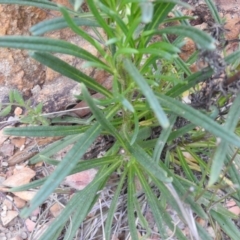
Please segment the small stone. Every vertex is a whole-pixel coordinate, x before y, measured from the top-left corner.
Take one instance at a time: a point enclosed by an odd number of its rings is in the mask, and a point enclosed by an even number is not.
[[[2,211],[1,213],[1,217],[6,217],[7,213],[6,211]]]
[[[31,232],[35,229],[36,223],[34,222],[28,218],[28,219],[25,220],[25,224],[27,228],[28,231]]]
[[[37,216],[33,216],[29,218],[32,220],[30,221],[36,222],[36,221],[38,217]]]
[[[6,143],[1,146],[0,150],[4,156],[9,157],[13,155],[14,151],[14,145],[9,143],[5,142]]]
[[[50,210],[51,214],[55,217],[58,217],[61,212],[63,208],[59,203],[56,203],[52,206],[51,206]]]
[[[26,201],[25,201],[20,198],[15,196],[14,199],[14,203],[16,207],[20,209],[24,207],[26,205]]]
[[[24,231],[22,232],[21,233],[21,238],[23,239],[27,239],[28,236],[26,232]]]
[[[20,116],[21,115],[23,111],[20,107],[16,107],[16,109],[14,111],[15,116]]]
[[[7,206],[5,205],[3,205],[2,208],[3,211],[7,211]]]
[[[8,166],[8,162],[2,162],[2,167],[7,167]]]
[[[15,138],[11,139],[11,143],[15,145],[17,148],[22,148],[20,147],[24,146],[25,142],[26,142],[26,138],[24,137],[17,137],[19,138]]]
[[[1,216],[2,224],[5,226],[9,223],[16,217],[18,216],[18,212],[16,211],[8,211],[6,215],[7,216]]]
[[[2,204],[2,205],[7,207],[7,210],[12,210],[13,206],[11,201],[7,199],[5,199]]]
[[[7,233],[6,234],[7,239],[10,239],[12,237],[12,233],[10,231]]]

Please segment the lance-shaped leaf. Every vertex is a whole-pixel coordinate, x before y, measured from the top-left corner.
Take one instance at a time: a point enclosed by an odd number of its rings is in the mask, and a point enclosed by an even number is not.
[[[216,136],[221,138],[221,139],[233,144],[235,146],[240,147],[240,138],[238,137],[233,133],[228,131],[223,127],[206,115],[195,109],[183,103],[164,95],[157,93],[156,94],[157,98],[158,98],[162,105],[166,106],[168,108],[173,112],[187,119],[196,125],[202,127]]]
[[[168,128],[169,126],[169,122],[167,117],[159,103],[156,97],[151,88],[135,66],[129,60],[125,60],[124,62],[124,66],[127,71],[132,78],[138,85],[145,96],[157,118],[159,122],[162,126],[164,128]]]
[[[5,37],[0,37],[0,47],[4,47],[21,49],[25,49],[34,51],[47,52],[61,53],[71,55],[85,60],[90,61],[101,63],[101,65],[105,66],[105,65],[101,60],[82,48],[68,42],[61,40],[54,39],[45,37],[31,36],[3,36]]]

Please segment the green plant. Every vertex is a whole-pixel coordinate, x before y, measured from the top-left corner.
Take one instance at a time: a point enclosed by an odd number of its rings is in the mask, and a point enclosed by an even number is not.
[[[19,128],[6,129],[5,133],[10,135],[38,137],[47,136],[63,136],[64,141],[60,140],[32,158],[30,165],[43,160],[50,164],[56,165],[55,171],[48,177],[11,190],[18,191],[25,189],[41,187],[27,208],[20,214],[25,217],[46,200],[55,190],[67,175],[95,167],[99,169],[95,178],[86,188],[76,193],[56,220],[40,239],[57,239],[70,217],[72,225],[66,230],[64,239],[73,239],[77,230],[97,200],[99,191],[103,189],[114,172],[119,173],[119,184],[115,191],[104,225],[105,239],[111,239],[113,221],[118,199],[127,184],[126,204],[129,230],[132,239],[139,239],[136,225],[144,229],[150,236],[151,230],[141,208],[143,203],[139,198],[135,183],[136,178],[141,183],[141,189],[154,217],[158,232],[162,239],[170,238],[168,228],[179,239],[187,239],[179,228],[175,226],[169,213],[166,209],[167,204],[177,212],[181,220],[189,227],[192,237],[196,239],[211,239],[209,233],[193,220],[197,216],[208,221],[216,231],[218,224],[231,239],[238,239],[238,230],[232,220],[238,218],[221,204],[224,199],[216,194],[217,189],[224,191],[226,197],[233,196],[239,206],[240,195],[237,187],[224,186],[229,178],[238,187],[240,180],[238,170],[237,149],[240,145],[240,138],[233,132],[237,126],[240,112],[238,94],[225,119],[219,116],[219,109],[213,106],[200,110],[182,102],[183,93],[198,87],[200,82],[207,82],[222,73],[222,69],[216,67],[209,56],[220,57],[216,52],[216,41],[211,35],[189,25],[187,18],[173,8],[178,4],[188,8],[188,5],[178,0],[171,1],[161,0],[154,1],[114,0],[88,0],[89,14],[78,11],[81,1],[73,1],[75,11],[44,0],[6,1],[0,0],[0,3],[31,5],[61,11],[62,17],[44,21],[31,28],[32,36],[6,36],[0,38],[0,47],[28,49],[32,58],[60,73],[82,84],[82,97],[88,104],[94,117],[84,125],[64,126],[31,126]],[[112,75],[112,89],[107,89],[74,67],[56,57],[53,53],[69,54],[87,61],[87,66],[102,69]],[[80,47],[64,41],[39,36],[49,31],[69,27],[80,37],[85,39],[97,50],[100,57],[94,56]],[[116,141],[103,157],[86,161],[81,160],[84,154],[99,135],[112,135]],[[192,38],[198,47],[196,51],[185,63],[178,55],[186,37]],[[61,162],[49,158],[56,152],[73,142],[74,145]],[[200,55],[208,61],[208,67],[194,73],[190,70],[190,64],[197,62]],[[224,58],[224,69],[236,62],[240,56],[238,51]],[[216,22],[222,24],[212,1],[206,1]],[[93,28],[98,38],[94,38],[81,29],[80,25],[87,25]],[[92,99],[87,88],[102,94],[105,99]],[[180,21],[178,26],[165,27],[165,23]],[[189,160],[185,153],[190,154],[196,163]],[[102,28],[105,34],[103,37],[96,27]],[[176,36],[174,41],[169,40],[170,33]],[[180,166],[180,170],[172,171],[174,166]],[[174,13],[175,17],[167,18],[170,12]],[[156,35],[160,36],[159,40],[153,40]],[[196,101],[198,92],[193,94]],[[204,161],[205,156],[210,163]],[[218,106],[219,98],[215,102]],[[225,97],[224,104],[228,101]],[[234,160],[234,164],[228,164]]]
[[[34,107],[32,107],[30,101],[24,101],[24,100],[20,93],[16,90],[11,90],[9,94],[9,103],[3,104],[2,103],[3,106],[0,106],[0,110],[4,105],[7,105],[1,110],[0,115],[2,117],[7,116],[11,111],[12,110],[12,106],[17,106],[25,109],[26,110],[26,114],[21,116],[19,116],[19,121],[22,123],[33,124],[40,125],[38,124],[45,125],[49,125],[49,122],[47,118],[43,116],[42,112],[43,104],[41,103]]]

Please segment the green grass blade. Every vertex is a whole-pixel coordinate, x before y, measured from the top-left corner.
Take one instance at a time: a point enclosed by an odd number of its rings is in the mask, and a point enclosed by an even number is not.
[[[198,44],[200,48],[208,50],[213,50],[216,48],[215,44],[215,40],[208,34],[194,27],[189,26],[177,25],[179,26],[175,26],[164,28],[160,30],[150,30],[149,32],[145,32],[144,35],[151,36],[158,34],[174,34],[182,36],[191,38],[192,40]]]
[[[197,181],[197,180],[194,175],[187,162],[180,148],[178,146],[177,149],[177,154],[179,161],[180,159],[181,167],[182,167],[187,179],[191,181],[196,183]]]
[[[145,178],[144,175],[136,165],[135,169],[136,173],[145,193],[147,197],[147,201],[150,207],[155,220],[155,222],[158,228],[160,235],[163,239],[166,239],[168,237],[166,232],[166,228],[164,225],[163,213],[160,209],[158,205],[158,200],[151,190],[148,183]]]
[[[138,70],[129,60],[125,60],[124,62],[124,66],[127,71],[129,74],[138,85],[145,96],[156,116],[159,122],[162,126],[163,128],[167,128],[169,127],[169,123],[168,119],[166,115],[162,109],[155,96],[152,90]]]
[[[53,143],[47,146],[43,149],[38,154],[33,157],[29,159],[29,163],[31,164],[35,164],[41,161],[42,161],[42,156],[49,157],[53,155],[57,152],[72,144],[80,139],[82,134],[75,134],[77,135],[72,135],[68,136],[56,141]]]
[[[122,137],[115,127],[108,121],[100,109],[97,107],[88,91],[84,85],[82,85],[82,93],[85,100],[88,104],[92,112],[98,121],[102,126],[104,128],[108,131],[114,136],[116,137],[116,138],[121,144],[125,149],[127,149],[126,140],[122,138]],[[116,106],[120,107],[117,103]]]
[[[135,143],[130,149],[129,148],[131,154],[135,157],[136,161],[140,163],[144,169],[153,175],[158,179],[163,182],[171,182],[173,178],[169,178],[167,175],[166,171],[164,170],[155,162],[153,160],[140,146]]]
[[[138,240],[137,228],[135,222],[136,221],[135,214],[135,209],[134,204],[135,196],[136,192],[134,184],[135,184],[134,178],[135,176],[135,171],[133,165],[130,165],[128,168],[128,179],[127,198],[127,207],[128,223],[131,236],[131,239],[136,240]]]
[[[209,117],[199,111],[196,110],[191,107],[171,98],[160,94],[156,93],[156,95],[160,102],[165,106],[178,115],[187,119],[192,122],[192,123],[202,127],[208,131],[216,136],[221,138],[221,139],[233,144],[235,146],[240,147],[240,138],[231,132],[228,131]]]
[[[92,0],[88,0],[88,5],[90,9],[90,10],[94,16],[96,20],[99,24],[105,31],[109,39],[110,38],[114,38],[115,36],[114,31],[113,33],[113,29],[111,29],[105,20],[100,14],[98,9],[96,5],[96,2]]]
[[[63,15],[64,18],[66,22],[73,32],[74,32],[80,36],[87,41],[98,50],[101,55],[106,57],[106,52],[102,47],[98,41],[93,38],[87,33],[85,31],[78,27],[78,26],[73,20],[66,9],[64,7],[60,7],[60,10]]]
[[[47,178],[48,177],[44,177],[44,178],[36,180],[27,184],[21,185],[23,186],[15,187],[14,187],[9,190],[10,192],[14,192],[25,191],[31,189],[36,188],[43,185]]]
[[[145,31],[155,29],[157,29],[160,23],[162,23],[166,18],[170,11],[174,8],[175,4],[171,3],[156,3],[154,7],[154,12],[152,21],[148,24],[146,25],[145,30]],[[150,35],[146,40],[144,45],[146,45],[149,41],[151,39]]]
[[[18,136],[37,137],[47,137],[64,136],[73,135],[81,133],[85,131],[89,127],[83,126],[84,127],[80,126],[28,126],[30,127],[10,128],[4,129],[4,134],[9,135]]]
[[[177,192],[179,197],[182,198],[184,198],[184,202],[190,205],[191,209],[199,216],[204,219],[207,219],[207,216],[205,212],[202,208],[199,203],[197,203],[194,199],[194,197],[189,194],[186,197],[186,192],[188,192],[190,186],[191,187],[196,187],[194,183],[187,181],[187,183],[189,183],[187,187],[184,186],[183,181],[184,181],[182,178],[178,177],[171,172],[162,162],[160,162],[160,166],[171,176],[173,180],[172,183],[174,188]],[[175,200],[177,201],[176,198]]]
[[[63,17],[58,17],[53,19],[42,21],[39,23],[30,28],[32,35],[37,36],[42,35],[48,32],[56,30],[63,29],[69,27],[68,23],[66,21]],[[94,20],[88,19],[84,17],[80,17],[78,18],[71,18],[72,21],[78,26],[84,26],[95,27],[99,27],[98,23]]]
[[[117,207],[120,194],[124,183],[125,183],[127,171],[128,170],[126,167],[123,173],[121,173],[121,177],[118,183],[117,189],[115,191],[114,196],[111,202],[110,209],[109,207],[107,218],[105,224],[105,239],[107,240],[111,240],[111,236],[112,232],[111,230],[113,222],[115,212],[116,212]]]
[[[236,225],[235,225],[231,219],[227,218],[223,215],[213,210],[211,210],[210,213],[213,218],[217,221],[223,231],[233,240],[238,240],[239,238],[239,230]]]
[[[178,205],[173,196],[162,182],[161,182],[153,176],[151,174],[151,178],[158,188],[160,189],[161,193],[161,194],[166,201],[168,205],[176,211],[181,218],[182,214],[182,213]],[[186,239],[181,230],[180,230],[177,226],[175,230],[175,227],[172,222],[172,219],[166,211],[164,215],[164,220],[169,227],[173,232],[176,231],[175,234],[179,239]],[[161,208],[161,204],[157,205]],[[162,209],[162,211],[165,211],[165,209]]]
[[[197,224],[197,228],[200,238],[201,239],[208,240],[212,240],[212,238],[206,230],[206,229],[201,226],[201,225],[197,223],[196,226]]]
[[[203,70],[190,75],[190,76],[185,79],[184,83],[178,84],[169,90],[166,94],[168,96],[175,97],[179,96],[184,92],[195,86],[197,84],[203,81],[208,79],[208,78],[212,76],[212,70],[209,68],[205,68],[207,69],[203,69]]]
[[[230,178],[232,182],[235,186],[240,186],[240,177],[239,170],[237,166],[235,166],[235,163],[230,165],[228,171]],[[226,164],[230,162],[232,160],[232,156],[234,155],[236,150],[234,148],[230,147],[230,151],[231,155],[227,155],[226,158]],[[240,192],[239,189],[236,193],[236,194],[239,200],[240,198]]]
[[[97,62],[101,64],[102,65],[106,65],[101,60],[82,48],[68,42],[61,40],[53,39],[45,37],[31,36],[3,36],[5,37],[0,37],[0,47],[4,47],[21,49],[25,49],[34,51],[47,52],[52,52],[66,54],[70,55],[89,61]]]
[[[239,60],[240,56],[240,50],[236,51],[230,54],[226,57],[224,58],[226,59],[224,59],[227,64],[232,64]]]
[[[57,4],[47,1],[33,0],[32,0],[0,0],[0,4],[16,4],[28,6],[33,6],[37,7],[42,8],[53,10],[58,10],[58,8]]]
[[[172,131],[173,126],[176,120],[176,116],[174,115],[172,115],[169,119],[170,123],[170,127],[166,129],[163,129],[156,143],[153,154],[153,160],[154,162],[158,162],[160,159],[161,154],[168,139],[170,134]]]
[[[224,164],[224,161],[228,152],[229,148],[229,144],[225,141],[221,140],[221,141],[215,153],[213,158],[212,163],[210,174],[210,179],[208,184],[209,186],[215,183],[219,177],[221,171]],[[223,127],[227,130],[225,131],[231,132],[233,133],[238,123],[240,115],[240,94],[238,94],[232,105],[228,114],[227,117],[225,125]]]
[[[66,155],[57,167],[56,169],[51,175],[45,182],[43,186],[37,193],[33,200],[30,203],[29,207],[24,209],[22,212],[22,217],[27,216],[43,202],[54,190],[63,180],[73,169],[76,165],[79,160],[84,154],[96,138],[100,133],[102,129],[96,124],[93,126],[84,133],[80,139],[72,148]]]
[[[207,4],[209,11],[210,9],[211,14],[213,17],[216,23],[220,24],[222,23],[221,19],[219,15],[219,13],[217,9],[217,8],[212,0],[205,0],[206,5]]]
[[[191,124],[188,124],[185,126],[175,131],[170,133],[168,140],[169,141],[171,141],[177,138],[182,136],[187,133],[191,130],[197,125],[193,124],[189,123]]]
[[[78,82],[83,83],[88,87],[93,90],[97,92],[101,93],[107,97],[112,97],[112,92],[111,94],[108,90],[98,83],[93,79],[70,65],[56,57],[50,54],[44,53],[35,52],[35,53],[30,54],[30,56],[39,62],[60,73],[65,76],[70,78]]]

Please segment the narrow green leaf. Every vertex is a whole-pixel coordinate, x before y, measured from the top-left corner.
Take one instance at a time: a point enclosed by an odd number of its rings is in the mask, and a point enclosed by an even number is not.
[[[157,43],[153,43],[148,46],[148,48],[150,48],[166,51],[172,54],[176,54],[181,52],[181,50],[179,48],[168,42],[155,42]]]
[[[119,14],[120,13],[118,13],[114,11],[116,9],[109,9],[106,5],[102,4],[103,3],[99,1],[99,3],[98,1],[99,7],[102,11],[103,12],[107,15],[112,18],[115,23],[116,23],[121,30],[123,34],[127,35],[128,33],[128,29],[126,25],[122,19],[121,18]]]
[[[85,100],[88,104],[92,112],[98,121],[102,126],[104,128],[109,131],[112,135],[116,137],[121,144],[124,149],[127,149],[126,142],[126,140],[122,138],[122,137],[115,127],[109,122],[99,108],[97,107],[88,91],[84,85],[82,85],[82,93]],[[116,106],[118,106],[117,104]]]
[[[234,52],[230,54],[226,57],[224,59],[227,64],[232,64],[236,62],[238,59],[239,61],[240,55],[240,50],[236,51],[234,51]]]
[[[136,112],[133,113],[134,117],[134,129],[133,133],[131,137],[130,145],[133,145],[134,143],[137,139],[139,131],[139,120]]]
[[[114,38],[115,36],[113,31],[109,26],[105,20],[105,18],[104,20],[100,14],[95,1],[91,0],[88,0],[88,5],[92,13],[99,24],[105,31],[108,36],[108,38]]]
[[[238,137],[234,134],[228,131],[209,117],[199,111],[194,109],[191,107],[171,98],[167,96],[156,93],[156,95],[160,102],[165,106],[169,108],[173,112],[187,119],[193,123],[204,128],[208,131],[224,140],[236,146],[240,147],[240,138]]]
[[[220,24],[222,23],[221,19],[219,15],[219,13],[217,9],[217,8],[212,0],[205,0],[206,5],[207,4],[209,11],[210,9],[211,14],[213,17],[216,23]]]
[[[171,182],[172,180],[172,178],[168,177],[166,171],[165,171],[155,162],[153,160],[140,146],[135,143],[129,149],[131,154],[135,157],[136,161],[140,163],[145,170],[149,172],[153,175],[158,179],[163,182]]]
[[[197,181],[197,180],[194,175],[187,162],[185,158],[182,153],[182,152],[179,147],[177,147],[177,151],[178,159],[180,160],[181,166],[182,167],[185,174],[188,180],[189,180],[196,183]]]
[[[0,46],[3,47],[32,50],[32,51],[49,52],[61,53],[71,55],[89,61],[97,62],[104,66],[106,64],[101,61],[101,60],[82,48],[68,42],[62,40],[47,38],[48,37],[28,36],[3,36],[5,37],[0,37]]]
[[[151,178],[158,188],[160,189],[162,196],[169,206],[170,206],[177,212],[179,217],[182,216],[182,213],[178,205],[173,196],[169,191],[165,184],[161,182],[153,176],[151,174]],[[164,212],[164,220],[168,226],[174,233],[175,230],[175,236],[179,238],[180,239],[186,239],[182,232],[178,227],[173,225],[172,218],[171,218],[166,210],[162,208],[163,207],[159,204],[158,203],[159,208]]]
[[[28,126],[30,127],[26,127],[10,128],[4,129],[4,134],[8,135],[19,136],[38,137],[45,137],[62,136],[73,135],[84,132],[87,128],[86,126]]]
[[[167,52],[167,51],[151,48],[140,48],[142,49],[138,49],[138,53],[143,54],[148,54],[152,56],[157,55],[155,56],[160,56],[168,60],[172,60],[172,59],[177,57],[177,54],[172,54]]]
[[[82,5],[84,0],[75,0],[74,3],[74,11],[78,11],[81,6]]]
[[[118,183],[117,189],[115,191],[114,196],[111,202],[111,204],[109,208],[107,218],[105,224],[105,239],[107,240],[111,240],[112,234],[112,228],[114,216],[117,208],[120,194],[126,179],[127,170],[129,170],[126,167],[123,173],[121,173],[121,177]]]
[[[207,231],[206,228],[204,228],[199,224],[197,222],[196,226],[197,224],[197,229],[199,233],[200,239],[208,240],[212,240],[212,238]]]
[[[229,146],[228,142],[224,141],[225,140],[220,140],[219,146],[218,146],[216,151],[212,160],[212,164],[210,174],[210,179],[208,184],[209,186],[215,183],[219,177],[221,171],[224,164],[224,161],[228,152]],[[239,120],[240,114],[240,94],[238,94],[233,103],[227,116],[226,122],[224,126],[223,127],[227,130],[225,131],[229,132],[233,133],[236,127]]]
[[[136,192],[134,184],[135,171],[133,165],[130,165],[128,168],[128,179],[127,198],[127,209],[128,223],[131,236],[131,239],[136,240],[138,240],[137,228],[135,222],[136,221],[135,214],[135,210],[134,203],[135,197]]]
[[[156,3],[154,7],[154,12],[152,21],[148,24],[146,25],[145,30],[145,31],[155,29],[157,29],[160,23],[162,23],[166,18],[170,11],[174,8],[175,4],[171,3]],[[148,36],[146,39],[144,46],[146,46],[149,41],[150,41],[151,37],[152,36]]]
[[[151,190],[148,183],[145,178],[144,175],[136,165],[135,170],[137,175],[139,180],[140,180],[142,186],[147,197],[147,201],[150,207],[155,220],[155,222],[158,228],[160,235],[163,239],[166,239],[168,237],[166,232],[166,228],[164,225],[163,211],[162,213],[158,206],[158,201],[156,197]]]
[[[183,179],[175,175],[165,166],[163,162],[160,162],[160,166],[161,166],[163,170],[165,170],[168,174],[173,180],[172,182],[173,186],[177,193],[180,198],[184,198],[184,202],[190,205],[191,208],[193,212],[194,212],[199,216],[204,219],[208,219],[208,218],[205,212],[198,202],[195,201],[194,197],[189,194],[187,196],[186,194],[189,190],[190,187],[196,187],[194,183],[187,181],[188,185],[185,187],[182,182],[187,180]],[[167,184],[164,185],[167,186]],[[175,200],[177,201],[176,198]],[[169,188],[168,189],[169,191]]]
[[[21,105],[25,105],[25,104],[24,100],[22,96],[19,92],[18,90],[13,90],[13,97],[16,102]]]
[[[9,93],[9,102],[12,103],[14,102],[14,90],[10,90]]]
[[[33,6],[41,8],[44,8],[52,10],[58,10],[58,8],[57,4],[53,3],[49,1],[32,0],[0,0],[0,4],[16,4],[29,6]]]
[[[168,96],[175,97],[179,96],[184,92],[195,86],[197,84],[203,81],[208,79],[208,78],[212,76],[212,71],[210,68],[206,68],[201,71],[191,74],[190,76],[185,79],[184,83],[178,84],[169,90],[166,94]]]
[[[231,219],[227,218],[223,215],[213,210],[210,210],[210,213],[212,217],[216,220],[221,227],[222,230],[233,240],[238,240],[239,238],[239,230],[236,225],[235,225]]]
[[[169,136],[172,131],[173,126],[176,120],[176,116],[174,115],[173,115],[169,118],[170,124],[169,128],[165,129],[163,129],[156,143],[153,154],[153,160],[156,162],[158,162],[160,159],[161,154],[167,141]]]
[[[171,141],[177,138],[182,136],[187,133],[195,127],[197,125],[193,124],[190,123],[185,126],[175,131],[171,132],[169,136],[168,141]]]
[[[151,30],[147,32],[144,33],[145,36],[150,36],[158,34],[174,34],[190,38],[198,44],[200,48],[209,50],[213,50],[216,48],[215,44],[215,40],[209,35],[201,30],[198,29],[194,27],[189,26],[177,25],[179,26],[175,26],[164,28],[160,30]]]
[[[65,18],[61,17],[58,17],[53,19],[42,21],[39,23],[30,28],[32,35],[37,36],[42,35],[48,32],[65,28],[69,27],[68,23],[66,22]],[[78,26],[82,26],[99,27],[99,25],[95,20],[87,19],[87,18],[83,16],[79,17],[71,18],[74,23]]]
[[[77,135],[72,135],[62,138],[47,146],[43,149],[37,154],[33,157],[29,159],[29,163],[31,164],[35,164],[43,160],[41,156],[49,157],[53,155],[57,152],[74,143],[80,139],[82,134],[75,134]]]
[[[73,32],[80,36],[87,41],[98,50],[101,55],[106,57],[106,52],[102,47],[99,42],[90,36],[90,35],[80,28],[78,26],[73,20],[71,16],[70,16],[68,12],[64,7],[60,7],[60,10],[63,15],[64,18],[66,22]]]
[[[8,115],[11,111],[11,107],[13,106],[10,105],[4,108],[0,111],[0,117],[4,117]]]
[[[111,93],[105,88],[100,84],[98,83],[93,79],[70,65],[56,57],[50,54],[44,53],[35,52],[35,53],[30,54],[31,57],[43,64],[60,73],[63,75],[68,77],[78,82],[83,83],[88,87],[93,90],[102,94],[108,97],[112,97],[112,93]]]
[[[231,164],[229,167],[228,171],[230,178],[232,182],[235,186],[240,186],[240,179],[239,168],[234,164]],[[225,162],[226,164],[230,162],[231,160],[232,162],[232,158],[235,154],[236,150],[234,147],[230,146],[230,151],[229,149],[230,154],[227,155],[226,158]],[[240,198],[240,191],[238,190],[237,189],[236,194],[238,197],[239,200]],[[237,156],[236,155],[234,160],[235,160]],[[235,161],[233,162],[235,163]]]
[[[143,93],[146,97],[159,122],[162,126],[163,128],[167,128],[169,127],[169,123],[168,119],[166,115],[162,109],[155,96],[152,90],[143,77],[139,72],[137,68],[127,59],[125,60],[124,61],[124,66],[125,68],[129,74],[138,85]]]

